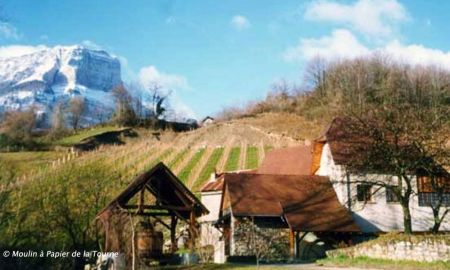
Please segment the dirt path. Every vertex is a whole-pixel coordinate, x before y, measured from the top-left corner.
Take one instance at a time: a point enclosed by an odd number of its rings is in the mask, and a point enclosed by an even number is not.
[[[258,146],[258,156],[259,160],[258,162],[258,166],[260,166],[263,161],[265,157],[265,154],[264,143],[262,140]]]
[[[241,145],[241,150],[239,159],[239,163],[238,170],[245,170],[246,164],[247,148],[247,144],[246,142],[242,142]]]
[[[225,170],[225,166],[229,156],[231,150],[233,146],[234,138],[232,135],[227,141],[224,146],[224,151],[221,158],[220,159],[217,166],[217,172],[222,172]]]
[[[180,161],[175,168],[172,169],[172,170],[175,174],[176,175],[188,164],[191,159],[199,149],[198,147],[194,146],[193,146],[188,149],[188,153],[184,156],[183,160]]]

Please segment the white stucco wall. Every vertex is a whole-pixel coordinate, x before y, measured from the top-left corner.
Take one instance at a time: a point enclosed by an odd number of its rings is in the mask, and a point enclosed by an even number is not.
[[[214,245],[214,263],[225,263],[224,244],[221,240],[222,233],[218,229],[213,226],[213,223],[218,220],[219,216],[220,207],[222,192],[213,191],[215,192],[203,192],[201,195],[201,201],[206,208],[210,211],[209,214],[200,218],[201,230],[201,246]]]
[[[355,199],[356,195],[356,183],[347,184],[350,181],[367,180],[369,179],[386,180],[388,176],[384,175],[368,175],[364,176],[352,175],[347,175],[343,166],[335,164],[328,144],[324,144],[319,169],[316,174],[329,177],[332,183],[341,204],[350,209],[356,222],[364,232],[389,231],[398,231],[403,230],[403,212],[400,203],[390,203],[386,202],[386,189],[380,188],[373,196],[372,201],[367,203],[359,202]],[[413,195],[410,201],[410,210],[412,217],[412,223],[413,231],[427,231],[434,225],[432,211],[430,207],[419,207],[417,195]],[[446,218],[442,223],[440,230],[450,231],[450,214]],[[417,181],[413,180],[413,190],[417,193]],[[349,205],[349,186],[351,195],[351,205]],[[395,185],[395,177],[392,180]],[[372,188],[377,190],[377,187]]]
[[[219,217],[220,205],[221,201],[222,193],[221,191],[213,191],[211,192],[202,192],[201,195],[201,201],[204,206],[209,210],[209,214],[201,217],[200,221],[202,222],[209,221],[216,221]]]

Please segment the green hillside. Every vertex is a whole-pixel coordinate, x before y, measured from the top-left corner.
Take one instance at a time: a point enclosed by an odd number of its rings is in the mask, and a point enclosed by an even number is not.
[[[148,131],[136,130],[138,137],[126,138],[125,143],[121,145],[103,145],[90,152],[71,153],[66,150],[47,152],[32,152],[0,153],[0,182],[6,192],[0,192],[0,207],[7,210],[0,223],[4,229],[0,231],[0,238],[6,247],[10,246],[19,249],[39,248],[45,250],[51,250],[77,246],[87,250],[95,250],[99,245],[96,235],[95,216],[110,200],[116,196],[138,175],[160,162],[164,162],[173,172],[195,192],[199,191],[214,171],[222,172],[256,168],[262,161],[263,153],[273,148],[277,148],[304,143],[288,136],[283,136],[259,127],[252,127],[247,123],[234,121],[217,124],[185,133],[163,132],[157,136]],[[75,141],[74,136],[60,140],[66,142]],[[79,135],[87,133],[82,131]]]

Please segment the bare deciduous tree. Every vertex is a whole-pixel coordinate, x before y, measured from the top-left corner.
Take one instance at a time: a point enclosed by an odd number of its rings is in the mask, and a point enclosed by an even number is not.
[[[84,113],[85,109],[85,102],[84,98],[80,97],[72,97],[69,103],[69,110],[72,128],[76,131],[79,127],[80,121]]]
[[[156,83],[155,83],[148,87],[149,98],[150,101],[152,114],[155,119],[159,119],[164,118],[165,115],[168,109],[168,107],[167,100],[171,93],[171,90],[164,94],[163,88],[162,86]]]
[[[32,132],[36,125],[36,119],[35,108],[33,107],[23,111],[10,111],[5,113],[4,119],[3,123],[1,127],[4,133],[12,140],[17,143],[29,143],[32,139]]]
[[[128,91],[122,84],[112,90],[112,94],[115,100],[116,104],[115,120],[118,124],[123,125],[134,125],[136,121],[136,115],[132,103],[133,99],[131,95]]]
[[[62,103],[58,103],[53,110],[52,119],[52,126],[51,135],[57,136],[63,132],[64,132],[65,128],[64,113]]]

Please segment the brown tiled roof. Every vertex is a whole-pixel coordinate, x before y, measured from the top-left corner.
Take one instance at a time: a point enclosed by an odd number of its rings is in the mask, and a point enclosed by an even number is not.
[[[201,190],[199,191],[204,192],[221,191],[223,188],[223,178],[224,180],[223,174],[221,174],[215,177],[217,178],[213,181],[210,181],[205,184],[201,189]]]
[[[203,185],[203,186],[200,190],[200,192],[207,192],[218,191],[222,191],[223,187],[224,172],[219,174],[217,174],[216,177],[214,181],[210,181]],[[239,174],[248,173],[256,173],[256,170],[245,170],[241,171],[237,171],[232,173],[241,173]]]
[[[313,155],[311,146],[297,146],[295,147],[283,148],[270,151],[266,156],[257,171],[258,173],[267,174],[295,175],[311,175]]]
[[[277,216],[284,217],[291,228],[297,230],[314,232],[325,231],[350,232],[355,232],[360,230],[353,220],[349,212],[341,205],[329,180],[328,177],[305,175],[279,175],[257,174],[231,174],[225,174],[224,180],[226,193],[230,202],[232,213],[236,216]]]
[[[317,142],[327,142],[330,147],[334,162],[339,165],[347,165],[356,159],[357,156],[364,155],[368,148],[370,141],[368,134],[364,134],[360,126],[356,127],[357,123],[349,117],[338,117],[333,119],[328,127],[316,141]]]

